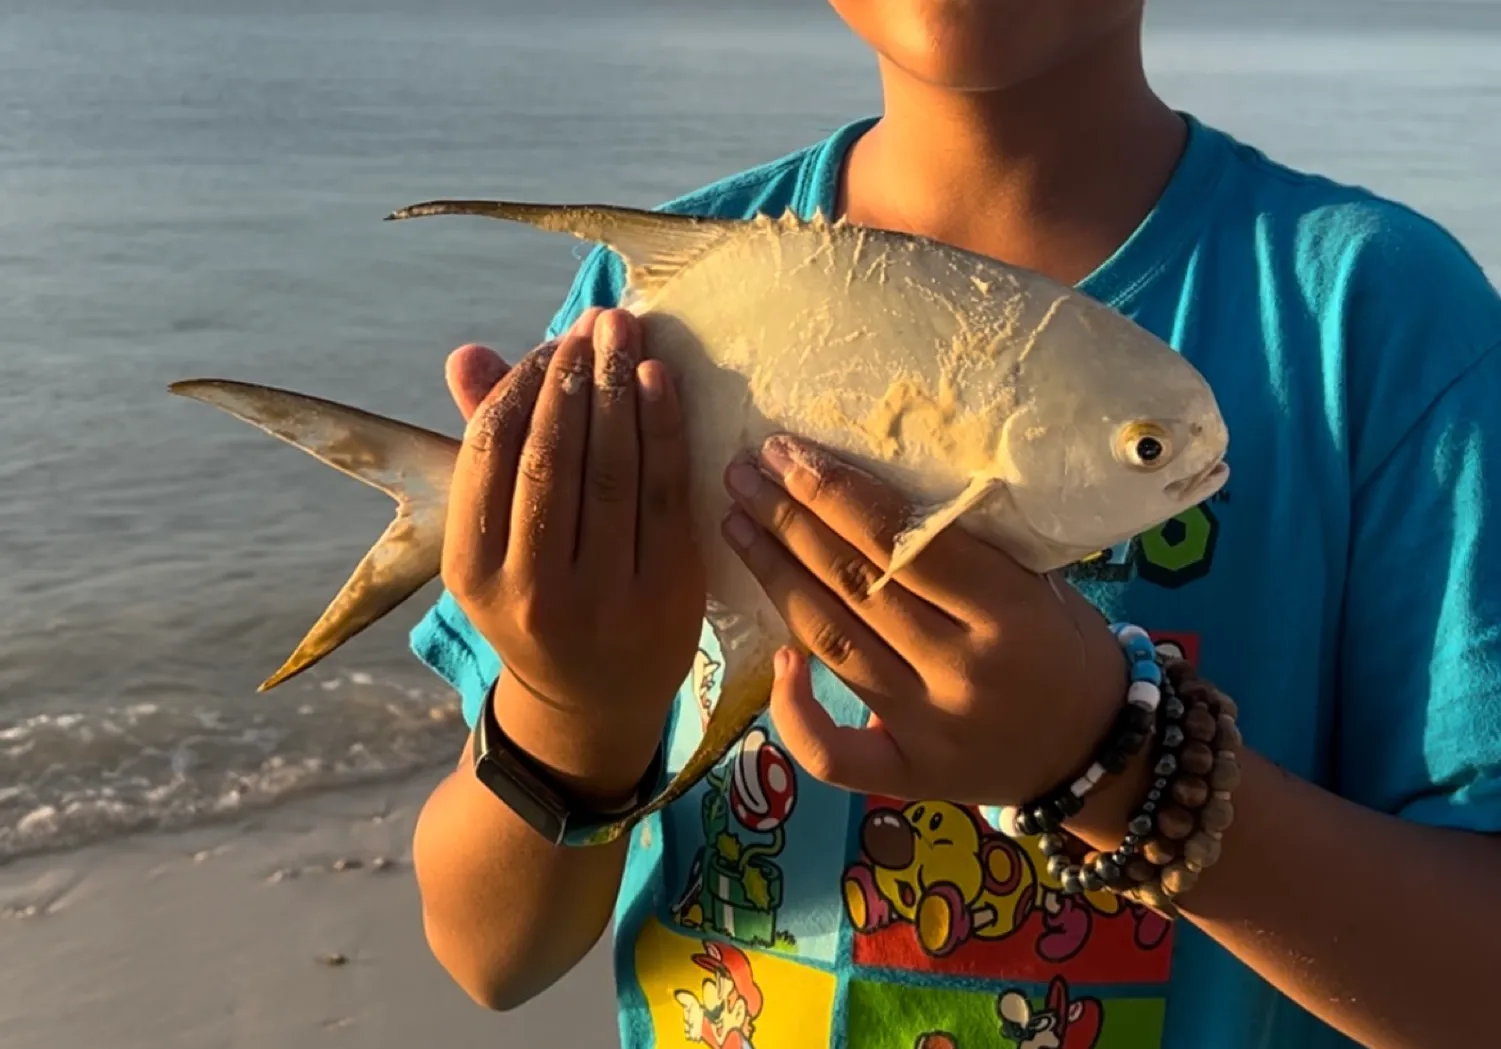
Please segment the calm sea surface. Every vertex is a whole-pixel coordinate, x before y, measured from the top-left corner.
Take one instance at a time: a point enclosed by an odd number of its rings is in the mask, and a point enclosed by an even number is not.
[[[447,195],[653,203],[806,144],[878,105],[871,59],[818,0],[749,3],[348,0],[262,2],[12,0],[0,16],[0,858],[136,828],[179,825],[252,807],[295,791],[402,774],[452,757],[461,732],[450,697],[405,651],[404,632],[426,604],[418,599],[314,672],[264,697],[253,688],[290,650],[388,519],[386,499],[212,410],[167,396],[175,378],[213,374],[294,387],[456,433],[440,370],[448,349],[481,340],[515,355],[535,343],[583,251],[569,241],[479,221],[390,226],[379,219],[396,205]],[[1153,12],[1148,55],[1157,85],[1173,102],[1287,160],[1403,198],[1451,226],[1495,277],[1501,276],[1501,6],[1488,0],[1289,4],[1247,18],[1224,0],[1159,1]]]

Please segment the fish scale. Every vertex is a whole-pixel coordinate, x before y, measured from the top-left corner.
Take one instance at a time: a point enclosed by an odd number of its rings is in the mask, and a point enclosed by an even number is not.
[[[1207,498],[1225,483],[1228,433],[1209,385],[1183,356],[1114,310],[1050,278],[925,238],[793,213],[747,220],[712,219],[606,206],[435,200],[400,210],[389,219],[469,214],[508,220],[605,244],[626,263],[624,305],[641,319],[648,354],[669,366],[679,390],[691,460],[690,509],[709,580],[707,615],[725,660],[720,693],[698,748],[658,794],[595,833],[592,842],[611,841],[691,788],[729,751],[768,704],[775,650],[796,640],[758,583],[718,534],[731,503],[720,478],[731,458],[780,432],[814,441],[898,489],[914,508],[875,587],[896,579],[946,527],[958,526],[1005,551],[1031,572],[1046,573],[1121,542]],[[212,404],[391,494],[399,514],[286,664],[261,687],[268,688],[311,667],[438,574],[449,485],[458,445],[452,439],[330,402],[282,390],[224,380],[193,380],[172,385],[173,392]]]

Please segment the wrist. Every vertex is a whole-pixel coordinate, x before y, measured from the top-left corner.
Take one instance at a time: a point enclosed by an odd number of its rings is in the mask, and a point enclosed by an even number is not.
[[[1128,832],[1128,825],[1137,807],[1148,792],[1152,779],[1153,754],[1150,747],[1145,747],[1131,759],[1122,772],[1107,779],[1085,799],[1084,809],[1066,824],[1066,830],[1098,851],[1112,851],[1121,845]]]
[[[537,696],[512,675],[503,671],[488,699],[505,734],[578,802],[607,810],[632,800],[660,745],[665,722],[650,724],[638,717],[631,726],[565,709]]]
[[[1168,916],[1177,914],[1177,898],[1194,890],[1202,874],[1220,860],[1222,836],[1235,820],[1231,797],[1241,780],[1239,756],[1242,746],[1234,701],[1197,676],[1192,667],[1180,660],[1163,662],[1161,703],[1153,757],[1142,761],[1108,790],[1099,792],[1094,811],[1067,829],[1097,849],[1084,860],[1078,880],[1086,886],[1096,881]]]

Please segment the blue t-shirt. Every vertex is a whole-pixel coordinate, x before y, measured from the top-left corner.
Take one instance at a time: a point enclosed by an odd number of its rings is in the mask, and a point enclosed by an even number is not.
[[[1216,391],[1231,434],[1229,486],[1202,505],[1071,571],[1072,581],[1112,619],[1139,622],[1238,700],[1247,743],[1291,772],[1378,811],[1437,826],[1501,832],[1501,523],[1486,498],[1501,488],[1501,301],[1475,262],[1435,223],[1365,191],[1290,170],[1192,118],[1186,152],[1157,206],[1130,239],[1080,287],[1165,339],[1198,366]],[[968,809],[933,799],[911,804],[831,790],[790,765],[764,718],[709,779],[635,833],[616,913],[616,969],[623,1041],[627,1049],[674,1046],[895,1049],[1059,1046],[1063,1049],[1332,1049],[1348,1044],[1186,922],[1173,926],[1106,893],[1063,899],[1034,846],[997,837]],[[730,217],[834,210],[838,173],[851,145],[872,121],[858,121],[812,147],[670,203],[665,210]],[[411,635],[415,652],[461,692],[469,722],[499,666],[496,656],[446,594]],[[718,683],[718,648],[710,631],[668,727],[669,769],[678,768],[697,742]],[[550,329],[553,334],[587,306],[615,304],[623,277],[613,254],[595,250]],[[898,870],[861,850],[861,821],[891,810],[915,829],[912,861]],[[858,724],[865,708],[820,666],[817,692],[839,721]],[[1462,899],[1392,901],[1393,908],[1429,908],[1435,922],[1461,920]]]

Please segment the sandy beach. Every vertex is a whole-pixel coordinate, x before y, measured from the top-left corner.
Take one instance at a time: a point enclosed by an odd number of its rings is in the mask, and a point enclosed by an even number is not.
[[[0,869],[0,1044],[17,1049],[95,1046],[110,1049],[304,1049],[356,1046],[368,1049],[531,1044],[587,1049],[617,1045],[610,989],[607,939],[569,978],[519,1012],[498,1015],[477,1007],[442,973],[423,941],[409,849],[414,821],[436,774],[396,784],[311,798],[265,813],[253,822],[204,828],[183,834],[138,836],[58,856],[38,856]]]

